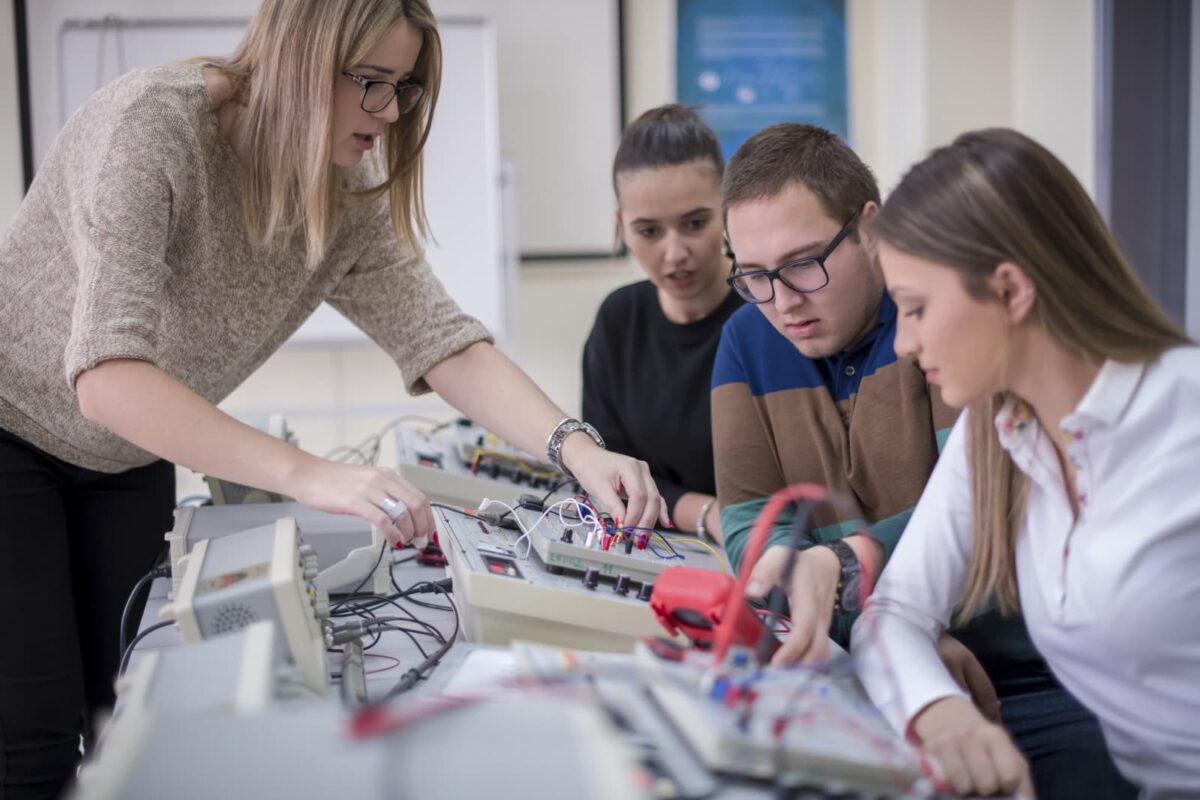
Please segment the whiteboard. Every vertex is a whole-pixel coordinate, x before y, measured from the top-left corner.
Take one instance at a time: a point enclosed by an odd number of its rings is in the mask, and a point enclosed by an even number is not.
[[[480,319],[501,342],[510,331],[508,308],[515,264],[503,240],[495,30],[485,19],[460,17],[440,20],[444,54],[442,94],[425,154],[425,205],[434,238],[425,252],[432,268],[464,310]],[[29,75],[37,76],[42,91],[31,92],[34,162],[39,164],[64,121],[91,93],[128,69],[198,55],[226,55],[233,50],[257,4],[256,0],[210,0],[204,4],[212,14],[178,13],[191,3],[156,4],[138,0],[43,0],[28,6]],[[363,342],[366,337],[333,308],[323,304],[288,343],[294,345]]]
[[[429,0],[436,15],[466,14],[491,18],[497,28],[501,152],[516,161],[520,251],[522,256],[548,258],[557,255],[612,255],[614,247],[613,224],[615,206],[610,171],[621,134],[620,0]]]

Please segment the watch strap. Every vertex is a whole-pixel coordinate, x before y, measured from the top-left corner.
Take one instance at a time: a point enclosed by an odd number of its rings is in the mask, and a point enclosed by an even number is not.
[[[821,542],[819,546],[825,547],[833,551],[837,557],[841,568],[835,603],[835,609],[841,611],[859,611],[861,605],[858,593],[860,585],[861,565],[853,549],[843,539],[835,539]]]
[[[566,438],[573,433],[580,432],[586,433],[600,448],[606,449],[605,442],[597,430],[590,424],[568,417],[560,421],[552,431],[547,441],[546,454],[548,461],[566,477],[572,479],[576,478],[563,464],[561,458],[561,448]]]

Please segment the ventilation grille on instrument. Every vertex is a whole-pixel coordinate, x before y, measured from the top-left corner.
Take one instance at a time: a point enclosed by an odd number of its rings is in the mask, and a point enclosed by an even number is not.
[[[232,633],[240,630],[254,622],[258,621],[259,617],[253,609],[245,605],[237,603],[227,603],[219,608],[214,615],[212,621],[211,634],[217,634]]]

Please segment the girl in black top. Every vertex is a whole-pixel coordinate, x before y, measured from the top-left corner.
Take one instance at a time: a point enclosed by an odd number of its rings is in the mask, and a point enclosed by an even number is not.
[[[694,111],[676,104],[650,109],[626,128],[614,161],[613,180],[618,203],[616,219],[620,234],[649,279],[617,289],[604,300],[585,346],[583,365],[583,417],[601,432],[611,449],[647,462],[677,528],[702,532],[720,541],[719,510],[716,505],[710,413],[711,370],[723,323],[742,303],[724,281],[729,265],[723,254],[720,185],[724,162],[716,136]]]

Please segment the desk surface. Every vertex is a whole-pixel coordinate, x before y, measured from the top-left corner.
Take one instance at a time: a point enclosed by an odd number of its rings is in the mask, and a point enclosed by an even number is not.
[[[430,674],[429,680],[419,686],[414,695],[442,694],[452,686],[456,691],[466,688],[456,685],[465,681],[474,689],[486,688],[488,683],[504,679],[512,669],[512,654],[507,648],[468,644],[461,641],[448,652],[441,667]],[[381,699],[408,669],[425,660],[415,642],[400,631],[383,631],[377,644],[366,652],[367,688],[371,699]],[[700,766],[701,773],[692,772],[693,778],[711,784],[705,794],[714,800],[761,800],[775,795],[771,784],[743,778],[714,775]],[[424,581],[434,581],[446,576],[445,568],[422,567],[409,559],[411,551],[391,551],[392,573],[396,585],[402,589]],[[447,637],[454,633],[455,617],[454,612],[435,609],[401,600],[401,604],[418,619],[433,625]],[[181,636],[173,625],[149,634],[132,654],[131,662],[147,652],[184,645]],[[143,630],[157,623],[160,610],[166,605],[170,579],[159,579],[153,584],[139,630]],[[454,728],[449,731],[456,747],[478,744],[476,731]],[[309,706],[318,710],[342,705],[340,693],[334,688],[322,701]],[[340,673],[340,656],[331,652],[329,659],[330,674]],[[427,653],[438,646],[433,638],[419,639]],[[444,595],[420,595],[421,600],[446,603]],[[385,606],[376,612],[378,616],[392,616],[401,612]],[[496,739],[488,738],[489,748],[497,749]],[[462,669],[467,660],[473,661],[473,669]],[[472,758],[478,757],[478,751],[472,750]],[[661,760],[665,751],[655,756]]]

